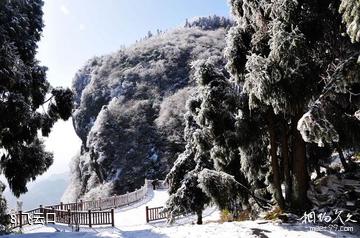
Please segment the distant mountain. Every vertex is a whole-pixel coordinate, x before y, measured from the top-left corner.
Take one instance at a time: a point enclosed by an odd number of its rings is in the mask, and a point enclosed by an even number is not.
[[[40,179],[30,183],[28,187],[29,191],[23,195],[19,198],[23,203],[23,210],[29,210],[35,208],[40,206],[38,205],[47,205],[59,203],[60,199],[64,192],[69,182],[69,173],[62,173],[58,174],[51,175],[51,177],[43,178],[40,177]],[[7,205],[8,209],[16,209],[16,204],[17,198],[13,196],[9,190],[8,185],[3,194],[7,201]]]
[[[233,23],[225,18],[213,16],[199,18],[190,22],[186,22],[185,26],[165,33],[160,32],[156,35],[149,34],[146,38],[127,48],[122,49],[113,54],[93,58],[76,74],[73,83],[73,89],[75,93],[75,110],[73,114],[74,129],[82,141],[81,154],[73,160],[72,180],[62,200],[73,200],[78,197],[95,197],[101,194],[123,193],[141,186],[145,178],[163,178],[180,152],[184,151],[183,131],[184,127],[183,118],[186,100],[194,90],[195,83],[192,74],[192,64],[197,60],[210,60],[224,68],[225,62],[223,55],[226,32]]]

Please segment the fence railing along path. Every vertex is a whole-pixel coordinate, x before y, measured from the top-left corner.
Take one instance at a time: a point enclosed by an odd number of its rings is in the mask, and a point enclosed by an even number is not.
[[[49,205],[45,208],[53,208],[57,210],[68,210],[77,211],[100,210],[104,210],[124,206],[138,201],[145,197],[148,190],[149,184],[151,184],[146,178],[144,185],[138,189],[132,192],[121,195],[116,195],[106,198],[102,198],[91,200],[86,201],[80,200],[79,202],[71,203],[62,203],[54,205]]]
[[[147,206],[145,207],[146,219],[146,223],[149,223],[151,221],[155,221],[163,219],[167,219],[168,218],[168,214],[167,212],[163,212],[162,209],[164,208],[163,206],[150,208]]]
[[[144,198],[149,188],[153,187],[154,183],[154,180],[149,180],[145,179],[144,185],[135,191],[121,195],[117,195],[102,199],[83,201],[72,203],[63,203],[52,205],[48,205],[44,207],[42,205],[38,208],[28,211],[24,213],[21,211],[15,215],[15,221],[12,221],[12,228],[20,227],[30,224],[34,221],[34,216],[42,215],[45,219],[46,214],[55,214],[55,223],[79,225],[87,225],[91,227],[94,225],[109,225],[114,226],[114,208],[125,206],[138,201]],[[167,188],[167,186],[159,179],[156,183],[156,187],[162,189]]]

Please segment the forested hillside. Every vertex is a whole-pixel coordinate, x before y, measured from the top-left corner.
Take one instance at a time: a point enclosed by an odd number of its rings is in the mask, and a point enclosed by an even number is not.
[[[146,38],[129,47],[121,49],[116,53],[91,59],[86,64],[76,75],[73,82],[73,89],[75,93],[75,111],[73,115],[74,125],[76,132],[82,141],[81,154],[74,160],[72,170],[74,176],[66,194],[72,194],[63,199],[73,199],[79,196],[95,196],[101,189],[101,193],[123,193],[141,186],[145,178],[164,178],[179,153],[185,149],[185,142],[183,138],[185,104],[187,99],[194,91],[195,82],[192,76],[192,62],[199,59],[205,59],[220,67],[224,67],[223,50],[225,46],[225,36],[232,23],[229,19],[213,16],[186,22],[185,26],[164,33],[160,32],[156,35],[149,34]]]

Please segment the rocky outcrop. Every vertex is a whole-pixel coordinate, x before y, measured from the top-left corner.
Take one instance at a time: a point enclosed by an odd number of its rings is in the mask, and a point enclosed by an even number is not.
[[[359,221],[360,217],[360,171],[358,168],[357,171],[349,172],[341,174],[334,175],[330,175],[326,176],[314,181],[314,183],[310,186],[310,190],[308,192],[308,196],[311,200],[314,205],[314,210],[318,213],[322,213],[336,218],[337,216],[336,212],[342,211],[344,220],[346,220],[346,215],[348,214],[353,215],[351,219]]]

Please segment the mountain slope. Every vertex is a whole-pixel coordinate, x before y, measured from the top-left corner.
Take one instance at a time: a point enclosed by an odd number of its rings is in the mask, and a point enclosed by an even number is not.
[[[161,178],[166,173],[178,154],[184,150],[184,142],[182,136],[184,127],[183,120],[186,99],[194,92],[191,64],[196,60],[210,60],[224,67],[223,51],[225,44],[225,35],[232,22],[227,19],[214,16],[207,18],[200,18],[180,28],[143,39],[130,47],[122,49],[113,54],[91,59],[75,76],[73,86],[75,93],[75,110],[73,114],[74,126],[77,134],[82,140],[81,155],[74,160],[72,172],[73,177],[65,200],[72,200],[78,197],[92,197],[106,193],[123,193],[141,186],[145,178]]]

